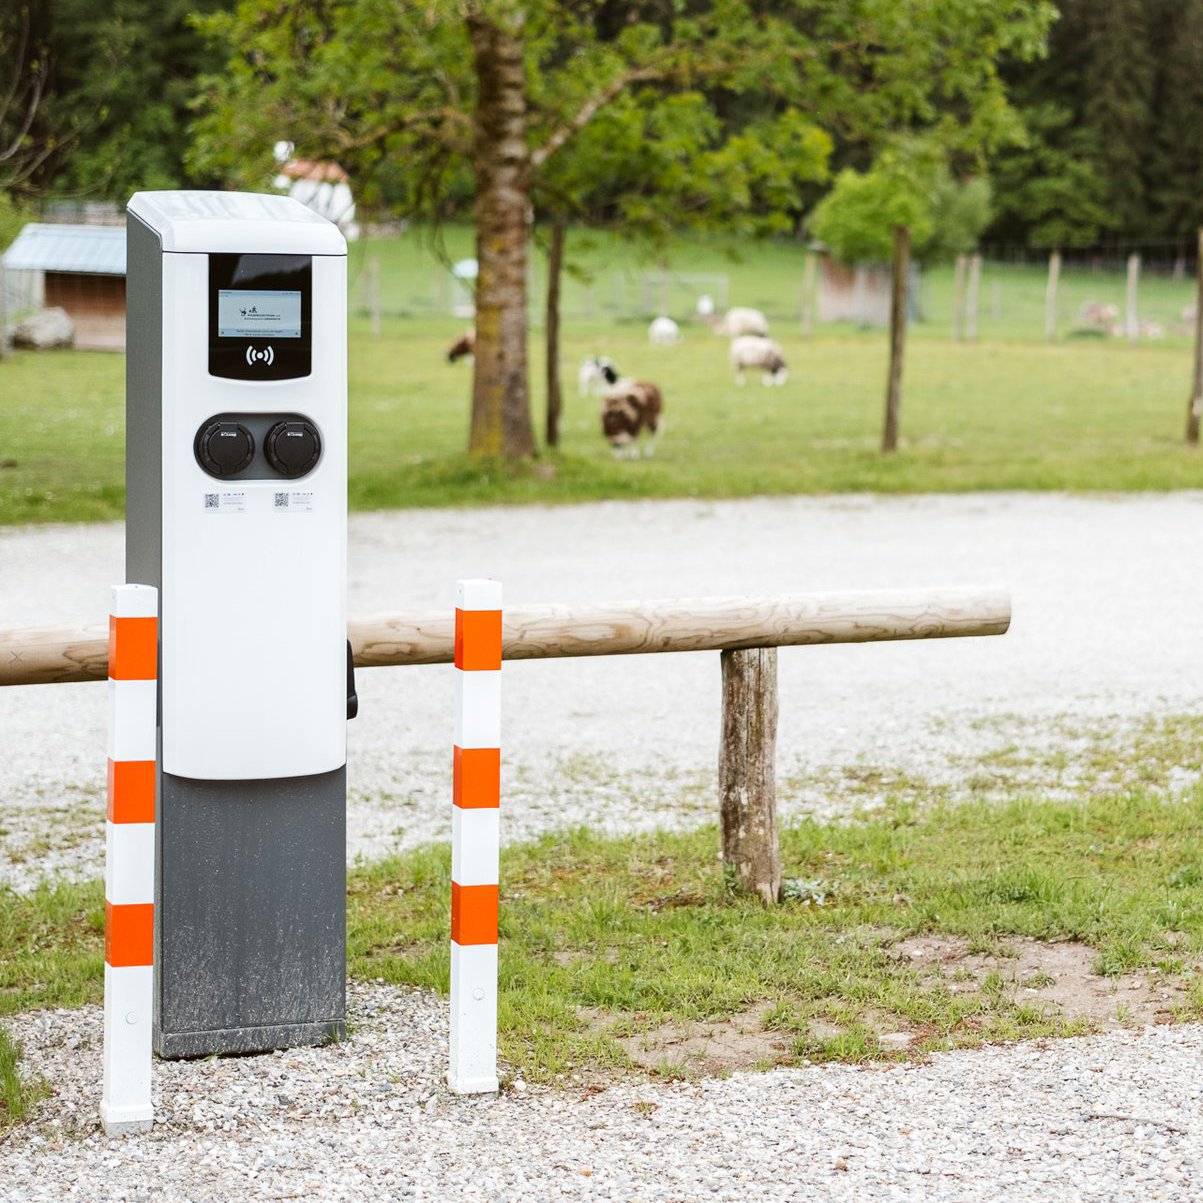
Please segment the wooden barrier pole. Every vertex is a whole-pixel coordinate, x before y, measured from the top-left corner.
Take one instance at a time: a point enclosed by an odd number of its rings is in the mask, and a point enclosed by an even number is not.
[[[544,605],[508,608],[503,617],[503,658],[517,660],[733,649],[999,635],[1005,633],[1010,623],[1010,600],[1006,589],[992,587],[938,589],[872,590],[761,597],[729,597],[618,602],[589,606]],[[0,686],[105,680],[107,673],[107,628],[52,627],[0,630]],[[394,614],[351,621],[349,628],[357,668],[447,663],[453,660],[454,625],[445,610]]]
[[[719,787],[722,859],[734,872],[739,890],[758,896],[767,906],[779,901],[781,889],[781,866],[776,818],[775,772],[775,748],[778,710],[777,691],[777,654],[774,646],[741,650],[724,650],[721,654],[722,686],[722,729],[719,762]]]

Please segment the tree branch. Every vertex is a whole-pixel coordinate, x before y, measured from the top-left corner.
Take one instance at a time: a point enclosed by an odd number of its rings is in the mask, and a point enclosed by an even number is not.
[[[547,140],[531,152],[531,170],[537,170],[557,151],[587,124],[604,107],[615,99],[629,84],[665,78],[670,73],[664,68],[647,65],[629,70],[620,75],[586,101],[575,115],[555,129]]]

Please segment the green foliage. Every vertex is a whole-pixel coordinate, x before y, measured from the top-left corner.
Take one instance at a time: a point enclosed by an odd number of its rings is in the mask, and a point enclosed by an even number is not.
[[[909,226],[914,246],[922,245],[930,236],[933,228],[930,199],[905,174],[880,166],[864,174],[848,169],[839,174],[831,191],[817,207],[811,220],[811,230],[843,262],[882,262],[891,259],[894,229],[898,226]]]
[[[813,233],[843,262],[882,262],[891,258],[894,227],[909,226],[913,253],[920,260],[936,261],[973,248],[990,218],[991,190],[988,181],[980,177],[961,182],[955,181],[938,146],[913,139],[886,150],[871,169],[864,174],[848,169],[840,173],[833,188],[817,207],[810,222]]]
[[[0,190],[0,253],[10,244],[27,222],[35,220],[36,215],[33,209],[15,196]]]
[[[196,182],[183,168],[189,108],[197,72],[215,63],[189,20],[194,13],[211,11],[233,0],[58,0],[54,5],[34,6],[30,45],[19,78],[40,72],[46,82],[29,136],[38,151],[38,167],[21,186],[32,194],[55,193],[122,200],[139,188],[168,188]],[[6,41],[0,21],[0,53]]]

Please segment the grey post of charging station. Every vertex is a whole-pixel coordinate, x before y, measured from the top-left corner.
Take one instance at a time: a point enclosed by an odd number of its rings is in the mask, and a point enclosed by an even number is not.
[[[251,1052],[321,1042],[345,1031],[345,743],[348,712],[345,583],[346,473],[346,247],[338,229],[288,198],[229,193],[137,193],[129,204],[127,276],[127,581],[159,587],[160,662],[156,853],[154,1047],[165,1058]]]

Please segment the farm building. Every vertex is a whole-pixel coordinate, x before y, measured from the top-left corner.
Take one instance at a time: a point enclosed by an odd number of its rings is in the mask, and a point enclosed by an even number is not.
[[[821,323],[851,322],[861,326],[887,326],[889,322],[892,286],[891,269],[888,264],[865,264],[849,265],[838,261],[822,248],[819,254],[819,282],[817,304],[817,321]],[[909,273],[908,316],[911,321],[920,319],[920,273],[918,265],[912,261]]]
[[[56,307],[65,309],[75,323],[77,348],[123,350],[125,342],[125,292],[126,248],[124,227],[33,223],[25,226],[3,256],[9,294],[10,317],[17,318],[24,312]]]

